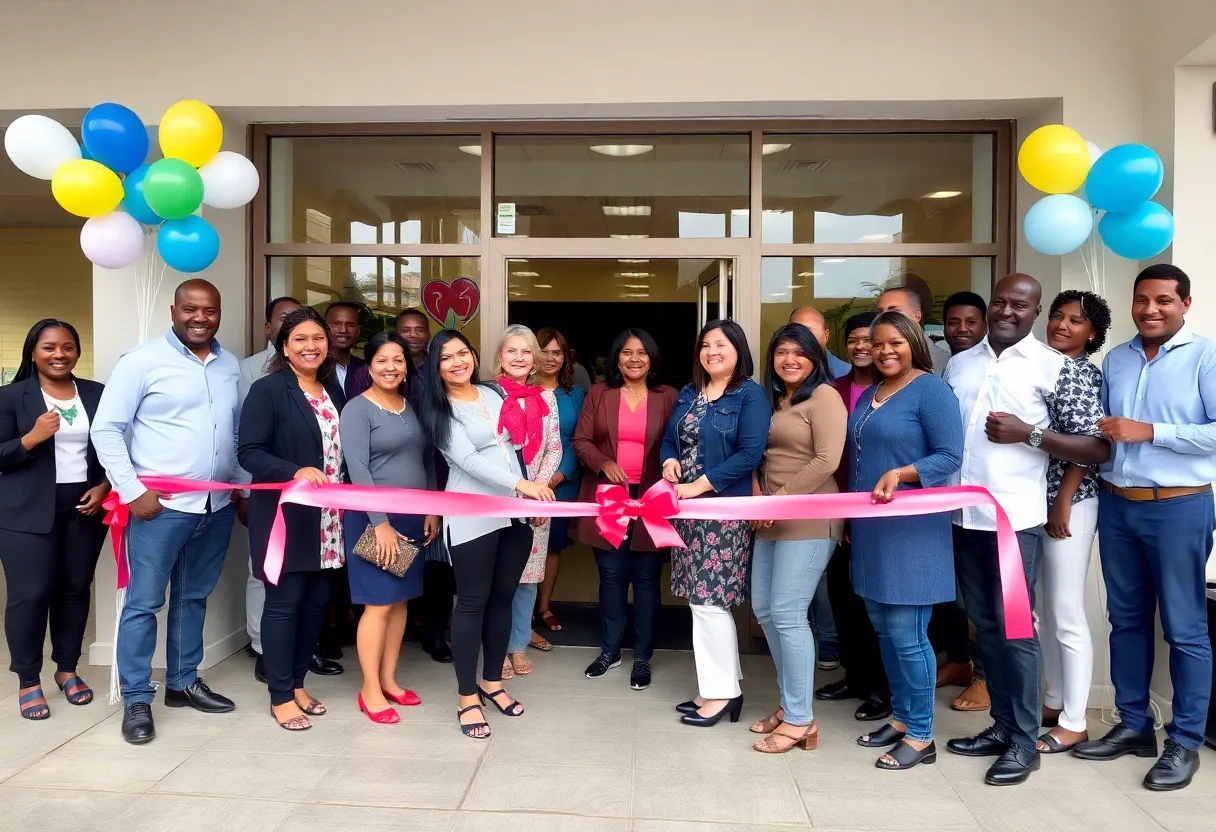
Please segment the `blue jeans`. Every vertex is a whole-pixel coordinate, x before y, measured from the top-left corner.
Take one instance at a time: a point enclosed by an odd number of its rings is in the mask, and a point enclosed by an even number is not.
[[[830,642],[834,643],[838,642],[838,636],[834,616],[829,599],[826,579],[820,581],[808,609],[808,620],[816,638],[819,643]]]
[[[1155,652],[1155,612],[1159,606],[1162,630],[1169,647],[1169,667],[1173,690],[1173,721],[1165,727],[1169,737],[1188,749],[1197,750],[1202,746],[1211,692],[1213,655],[1208,637],[1205,586],[1205,564],[1212,546],[1215,517],[1211,492],[1159,501],[1134,502],[1103,490],[1100,494],[1098,520],[1101,566],[1107,593],[1107,606],[1110,623],[1110,664],[1116,704],[1122,724],[1139,733],[1151,733],[1154,725],[1149,712],[1149,691]]]
[[[151,666],[156,644],[156,614],[165,604],[166,588],[170,592],[166,639],[166,687],[172,690],[183,690],[194,683],[203,654],[203,631],[207,599],[219,580],[227,554],[236,510],[231,504],[214,513],[194,514],[167,509],[148,522],[132,517],[127,532],[127,552],[130,568],[130,582],[118,629],[116,650],[121,689],[125,705],[153,702],[154,690],[151,680]]]
[[[660,575],[664,557],[662,552],[630,551],[631,537],[627,536],[616,550],[594,549],[599,576],[599,605],[602,625],[601,651],[613,656],[621,652],[629,610],[629,591],[631,583],[633,590],[634,635],[633,646],[635,661],[651,661],[654,649],[654,640],[661,602]]]
[[[752,601],[753,611],[765,634],[776,670],[785,722],[798,726],[808,725],[813,721],[812,698],[816,660],[816,646],[806,612],[825,571],[835,544],[830,538],[803,540],[756,540],[752,560]]]
[[[928,626],[934,605],[908,605],[890,604],[864,599],[871,622],[877,633],[884,666],[891,687],[893,718],[907,726],[907,737],[926,743],[933,738],[934,696],[936,676],[936,657],[928,637]]]
[[[531,639],[533,613],[536,601],[538,589],[538,584],[532,583],[520,583],[515,593],[512,607],[511,634],[508,646],[508,653],[520,652],[526,650]]]

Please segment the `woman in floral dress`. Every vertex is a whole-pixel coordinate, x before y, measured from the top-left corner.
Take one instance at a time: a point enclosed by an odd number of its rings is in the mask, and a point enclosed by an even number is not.
[[[759,465],[766,445],[771,409],[763,389],[750,378],[754,370],[744,332],[734,321],[722,320],[706,324],[699,337],[692,383],[681,391],[662,444],[663,476],[673,484],[680,500],[709,496],[751,496],[751,472]],[[693,616],[693,644],[699,691],[695,698],[676,706],[685,725],[714,726],[724,713],[737,722],[742,706],[737,635],[731,608],[746,602],[753,531],[747,521],[677,520],[675,526],[688,548],[672,550],[671,588],[674,595],[688,598]]]

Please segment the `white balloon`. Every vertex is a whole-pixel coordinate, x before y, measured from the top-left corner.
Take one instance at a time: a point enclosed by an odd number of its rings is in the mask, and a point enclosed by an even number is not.
[[[256,169],[250,160],[238,153],[230,151],[220,151],[208,162],[199,168],[204,187],[203,203],[214,208],[226,209],[242,207],[251,201],[259,188],[259,177]]]
[[[64,163],[82,158],[81,148],[72,134],[59,122],[41,115],[30,114],[19,117],[11,123],[5,132],[5,151],[16,167],[28,175],[45,180],[51,180],[56,169]]]
[[[1091,141],[1086,140],[1085,143],[1088,151],[1090,163],[1091,166],[1103,155],[1104,151]]]
[[[142,252],[145,236],[140,223],[131,216],[121,211],[116,211],[89,219],[81,229],[80,240],[82,251],[93,264],[106,269],[122,269],[134,262]]]

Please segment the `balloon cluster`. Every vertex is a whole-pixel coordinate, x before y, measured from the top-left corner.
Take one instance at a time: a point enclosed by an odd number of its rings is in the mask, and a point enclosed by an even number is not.
[[[82,146],[61,123],[42,115],[25,115],[13,121],[4,134],[5,150],[15,165],[27,175],[50,181],[53,197],[67,212],[87,219],[80,233],[81,249],[93,264],[110,270],[129,267],[143,252],[146,233],[155,231],[157,251],[169,268],[193,274],[206,268],[219,256],[219,234],[198,212],[202,204],[221,209],[244,207],[258,191],[259,177],[252,163],[240,153],[220,150],[223,136],[221,120],[208,105],[187,99],[169,107],[157,128],[162,159],[145,165],[149,152],[149,133],[137,114],[120,104],[103,102],[87,111],[81,127]]]
[[[1174,219],[1167,209],[1151,200],[1164,181],[1164,166],[1158,154],[1142,144],[1123,144],[1104,152],[1065,125],[1047,125],[1032,132],[1021,145],[1018,157],[1019,170],[1030,185],[1048,194],[1029,209],[1022,225],[1027,242],[1036,250],[1047,255],[1062,255],[1076,250],[1090,237],[1095,225],[1105,246],[1119,256],[1134,260],[1152,259],[1165,250],[1174,238]]]

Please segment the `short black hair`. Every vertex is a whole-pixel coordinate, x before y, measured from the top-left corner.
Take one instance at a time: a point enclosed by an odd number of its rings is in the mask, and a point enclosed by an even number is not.
[[[1066,290],[1059,293],[1051,303],[1049,317],[1053,316],[1063,305],[1074,302],[1079,304],[1083,315],[1090,323],[1094,330],[1094,338],[1086,343],[1085,350],[1086,355],[1097,353],[1105,343],[1112,319],[1110,308],[1104,298],[1092,292],[1076,290]]]
[[[356,315],[366,307],[361,304],[348,301],[336,301],[331,303],[330,303],[325,312],[325,318],[327,319],[329,312],[334,309],[341,309],[343,308],[355,310]]]
[[[402,309],[395,318],[395,324],[400,322],[403,318],[410,316],[416,316],[420,318],[429,326],[429,318],[424,311],[415,307]]]
[[[1154,264],[1141,271],[1134,280],[1133,293],[1142,281],[1151,280],[1176,280],[1178,296],[1183,300],[1189,299],[1191,295],[1191,282],[1189,276],[1181,269],[1171,264]]]
[[[871,328],[877,313],[871,311],[858,313],[851,316],[846,320],[843,330],[843,334],[846,340],[851,332],[860,328]]]
[[[776,411],[786,392],[785,383],[778,377],[774,368],[776,350],[783,343],[793,343],[812,363],[812,369],[808,376],[792,395],[790,401],[791,406],[796,405],[810,398],[819,385],[832,383],[833,377],[829,369],[826,352],[808,328],[798,324],[787,324],[776,331],[770,341],[767,352],[767,365],[765,369],[766,385],[770,391],[772,408]]]
[[[903,285],[886,288],[879,295],[894,292],[903,293],[911,302],[915,309],[923,312],[925,304],[925,300],[916,289]]]
[[[629,338],[636,338],[640,341],[650,360],[650,370],[646,379],[647,388],[656,389],[660,386],[658,371],[660,357],[659,348],[650,334],[639,328],[627,328],[615,337],[610,347],[605,365],[605,381],[610,388],[621,388],[624,384],[624,379],[619,367],[620,354]]]
[[[280,303],[289,302],[293,303],[297,305],[303,305],[294,298],[290,296],[281,296],[272,300],[267,304],[265,314],[265,321],[270,322],[273,316],[275,309]]]
[[[708,333],[720,329],[737,352],[737,364],[726,389],[735,389],[754,374],[754,365],[744,331],[737,322],[727,319],[718,319],[706,323],[698,334],[694,349],[693,362],[692,385],[701,392],[709,382],[709,375],[702,365],[700,358],[701,345]]]
[[[987,303],[979,294],[969,291],[959,291],[950,295],[943,304],[942,311],[943,318],[947,317],[951,308],[962,306],[968,306],[973,307],[979,310],[982,318],[986,320],[987,308]]]

